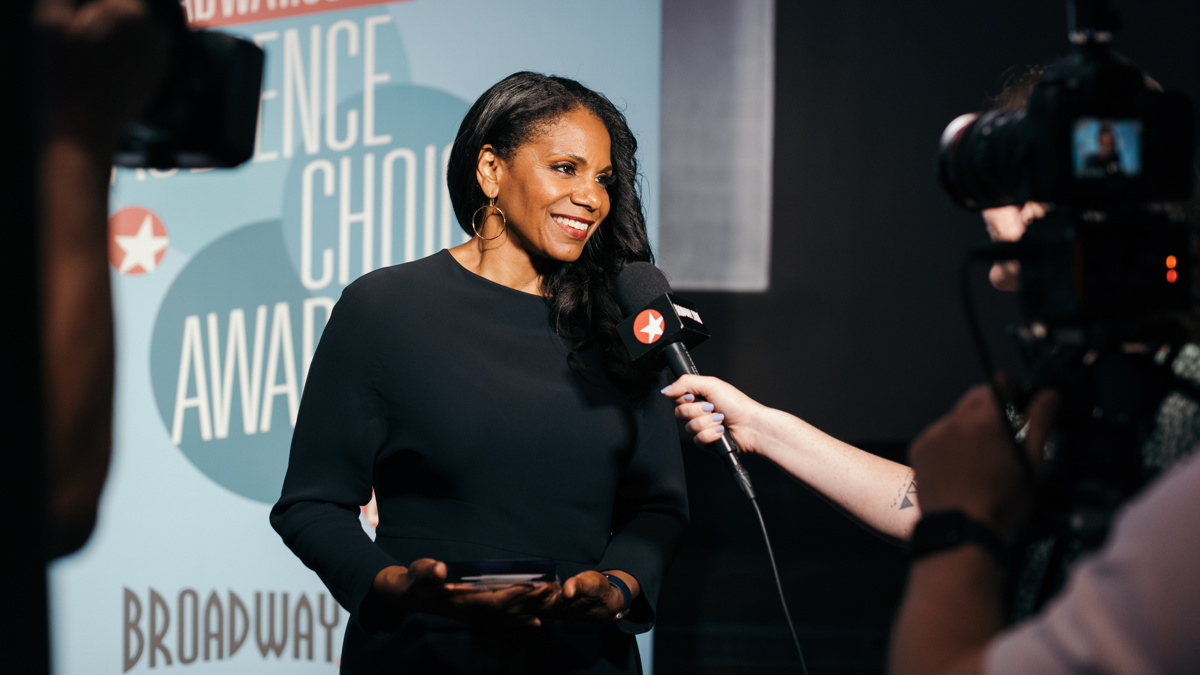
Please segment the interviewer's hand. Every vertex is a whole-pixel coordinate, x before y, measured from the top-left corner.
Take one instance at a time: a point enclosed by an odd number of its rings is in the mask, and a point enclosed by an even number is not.
[[[427,558],[415,560],[409,567],[395,566],[386,568],[377,575],[372,590],[394,614],[394,618],[409,612],[431,613],[469,623],[538,626],[541,622],[537,615],[549,611],[557,602],[561,589],[558,583],[523,584],[494,590],[475,589],[465,585],[446,583],[447,568],[442,562]]]
[[[758,419],[765,407],[744,394],[733,386],[715,377],[692,375],[684,375],[663,390],[663,394],[673,399],[676,405],[675,416],[686,421],[685,430],[692,435],[695,443],[702,446],[713,443],[728,430],[744,452],[754,452],[758,450]]]
[[[922,510],[927,513],[942,510],[959,509],[1005,536],[1013,534],[1025,523],[1033,508],[1033,488],[1018,463],[1007,423],[1003,419],[988,385],[978,385],[969,390],[949,413],[926,428],[910,447],[910,458],[920,489]],[[1041,465],[1043,447],[1054,422],[1060,401],[1057,392],[1043,390],[1034,397],[1027,410],[1029,426],[1023,448],[1036,469]]]

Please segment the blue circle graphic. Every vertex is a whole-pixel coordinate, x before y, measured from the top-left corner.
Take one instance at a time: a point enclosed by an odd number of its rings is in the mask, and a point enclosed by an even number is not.
[[[277,501],[286,469],[294,415],[302,388],[307,293],[300,285],[284,252],[279,221],[265,221],[237,229],[211,243],[189,262],[165,296],[154,325],[150,351],[150,370],[154,397],[163,423],[182,453],[196,468],[224,488],[262,503]],[[310,307],[309,332],[314,342],[327,315]]]
[[[175,445],[196,468],[223,487],[258,502],[272,503],[278,498],[286,470],[292,430],[309,359],[340,290],[360,275],[386,265],[407,262],[464,240],[445,193],[444,162],[468,103],[442,90],[403,84],[377,88],[373,108],[380,113],[370,127],[359,117],[355,141],[343,150],[325,148],[311,156],[298,151],[292,158],[285,183],[281,218],[248,225],[222,236],[199,252],[179,275],[165,297],[155,323],[150,351],[153,394],[161,417]],[[362,93],[347,97],[339,106],[339,119],[348,120],[347,110],[361,110]]]
[[[296,152],[285,181],[283,208],[284,238],[296,273],[307,290],[335,296],[350,282],[373,269],[414,260],[466,240],[454,216],[445,189],[445,158],[469,103],[442,90],[416,85],[400,84],[377,88],[374,108],[380,111],[374,120],[372,138],[368,140],[362,119],[356,126],[356,144],[342,152],[325,147],[313,155]],[[346,118],[347,111],[363,109],[360,93],[346,98],[339,106],[338,119]]]

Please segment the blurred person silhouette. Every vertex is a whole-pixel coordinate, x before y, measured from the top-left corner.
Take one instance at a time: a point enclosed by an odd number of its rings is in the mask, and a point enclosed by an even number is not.
[[[151,19],[144,0],[37,0],[32,7],[33,28],[31,34],[36,206],[39,216],[42,305],[44,421],[48,511],[48,559],[74,552],[84,545],[93,531],[111,454],[114,368],[113,316],[108,255],[108,197],[113,155],[122,129],[145,108],[168,69],[167,32]]]
[[[1104,546],[1072,567],[1065,589],[1037,614],[1006,629],[1008,615],[1003,587],[1003,542],[1022,528],[1033,510],[1035,488],[1018,462],[1009,424],[1004,420],[988,385],[972,388],[947,415],[928,427],[913,444],[909,454],[921,485],[926,513],[914,534],[913,562],[893,633],[889,669],[894,675],[924,675],[986,673],[1200,673],[1200,639],[1193,619],[1200,600],[1200,523],[1194,515],[1200,508],[1200,456],[1194,455],[1166,472],[1123,507]],[[1029,406],[1023,450],[1036,468],[1061,402],[1055,391],[1038,392]]]

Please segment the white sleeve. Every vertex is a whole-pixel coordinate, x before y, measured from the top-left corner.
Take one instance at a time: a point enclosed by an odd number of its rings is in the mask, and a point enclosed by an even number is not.
[[[1200,673],[1200,452],[1149,486],[1119,514],[1107,543],[1097,553],[1081,560],[1073,569],[1065,588],[1040,615],[1009,629],[990,644],[985,657],[985,672],[990,675],[1036,673],[1050,675],[1061,673]]]

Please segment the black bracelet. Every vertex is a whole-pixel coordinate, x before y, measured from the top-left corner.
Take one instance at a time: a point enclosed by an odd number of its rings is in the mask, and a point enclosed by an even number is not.
[[[910,544],[910,555],[913,560],[930,554],[969,543],[978,544],[1002,562],[1005,558],[1006,546],[1003,540],[989,527],[971,518],[958,509],[924,514],[918,522],[914,529]]]
[[[633,599],[631,590],[625,582],[617,576],[607,573],[603,573],[609,583],[620,591],[623,597],[623,605],[621,610],[616,614],[615,619],[620,620],[628,612],[631,607]]]

